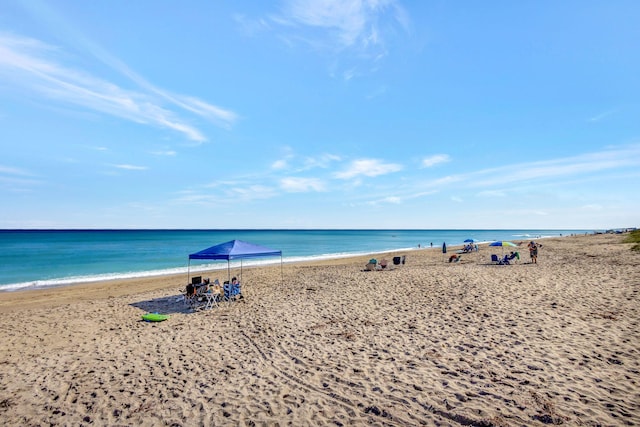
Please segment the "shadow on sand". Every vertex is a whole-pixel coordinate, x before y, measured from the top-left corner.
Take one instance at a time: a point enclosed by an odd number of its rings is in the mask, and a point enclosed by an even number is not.
[[[153,313],[170,314],[183,313],[185,314],[194,313],[194,310],[184,304],[182,295],[173,295],[164,297],[131,303],[130,305],[146,312]]]

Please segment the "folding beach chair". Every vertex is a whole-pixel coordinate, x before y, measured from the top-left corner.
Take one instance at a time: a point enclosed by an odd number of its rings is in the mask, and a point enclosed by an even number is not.
[[[241,287],[240,283],[229,283],[227,280],[223,285],[223,299],[228,302],[233,301],[237,299],[241,296]]]

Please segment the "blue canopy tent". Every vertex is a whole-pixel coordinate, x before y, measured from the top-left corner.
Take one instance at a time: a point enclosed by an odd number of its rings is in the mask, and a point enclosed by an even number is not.
[[[281,259],[281,276],[282,274],[282,251],[269,248],[239,240],[234,240],[219,244],[189,255],[188,276],[190,275],[190,264],[192,259],[207,260],[227,260],[229,281],[230,279],[230,260],[240,260],[240,281],[242,281],[242,260],[248,258],[272,257],[279,256]]]

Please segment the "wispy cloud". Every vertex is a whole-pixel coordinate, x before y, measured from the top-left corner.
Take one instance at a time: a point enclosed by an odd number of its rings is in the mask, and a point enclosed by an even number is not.
[[[320,179],[314,178],[291,177],[281,179],[280,185],[282,189],[288,192],[307,192],[312,191],[317,192],[321,192],[325,191],[325,185]]]
[[[18,192],[23,192],[35,185],[39,185],[43,182],[37,179],[35,174],[21,168],[0,165],[0,185],[9,191]]]
[[[250,202],[254,200],[262,200],[272,198],[278,194],[274,188],[267,185],[255,184],[250,184],[244,185],[230,182],[223,185],[212,185],[208,186],[216,191],[204,191],[186,190],[180,193],[172,202],[191,206],[198,205],[218,208],[224,206],[236,205],[240,203]]]
[[[436,154],[438,155],[434,155],[424,158],[421,163],[422,167],[427,168],[441,163],[445,163],[450,161],[450,159],[449,155],[443,154]]]
[[[158,156],[162,156],[173,157],[177,155],[177,152],[173,150],[164,150],[162,151],[152,151],[151,154]]]
[[[394,163],[386,163],[377,159],[360,159],[354,161],[344,170],[336,173],[334,177],[341,179],[349,179],[361,176],[373,177],[387,174],[397,172],[403,169],[402,165]]]
[[[396,196],[387,196],[382,199],[378,200],[375,204],[400,204],[402,203],[402,199],[400,197]]]
[[[118,169],[129,170],[134,170],[139,171],[146,170],[149,168],[145,166],[132,165],[128,164],[114,164],[113,167]]]
[[[633,170],[640,166],[640,143],[576,156],[526,163],[513,164],[495,168],[481,169],[463,174],[451,175],[429,180],[416,181],[415,185],[402,190],[410,193],[428,190],[444,191],[454,185],[459,189],[467,188],[476,191],[476,197],[503,197],[521,187],[538,186],[544,183],[551,185],[561,185],[571,178],[575,180],[593,180],[596,174],[612,171]]]
[[[90,53],[133,81],[141,88],[137,91],[129,90],[87,72],[62,63],[63,53],[60,49],[46,44],[38,40],[7,34],[0,34],[0,74],[12,83],[14,88],[31,95],[111,115],[135,122],[171,129],[184,135],[190,140],[202,142],[207,140],[206,136],[198,129],[180,117],[174,108],[198,115],[227,127],[237,119],[236,114],[189,96],[173,95],[152,85],[129,69],[126,65],[96,48]]]
[[[337,155],[327,153],[316,156],[309,156],[301,158],[300,156],[296,156],[290,149],[284,157],[273,162],[271,165],[272,170],[285,170],[296,172],[301,172],[319,168],[324,169],[329,168],[331,164],[340,161],[341,157]]]
[[[279,14],[270,16],[270,21],[287,32],[280,37],[291,45],[301,42],[311,46],[315,49],[338,53],[346,51],[355,52],[360,60],[376,62],[387,55],[389,40],[390,28],[408,30],[410,25],[410,18],[397,0],[285,0]],[[332,75],[339,75],[345,80],[349,80],[360,74],[357,66],[348,63],[340,73],[333,72]]]
[[[361,1],[337,0],[311,1],[305,0],[291,0],[284,3],[283,14],[286,20],[295,24],[300,24],[308,26],[335,30],[338,39],[342,45],[348,46],[352,45],[360,39],[366,39],[371,37],[365,32],[367,17]]]
[[[271,168],[275,170],[283,170],[287,168],[289,164],[287,159],[278,159],[271,164]]]
[[[0,174],[5,175],[27,176],[33,176],[33,174],[21,168],[0,165]]]
[[[484,190],[486,191],[481,191],[476,195],[479,197],[488,197],[492,198],[501,197],[505,197],[506,195],[504,191],[498,190]]]
[[[364,158],[341,164],[339,155],[327,155],[303,158],[308,167],[314,166],[320,174],[315,176],[296,177],[277,174],[286,166],[287,175],[291,175],[293,160],[301,159],[289,152],[286,160],[277,162],[281,168],[267,167],[263,174],[258,172],[249,176],[230,177],[224,182],[218,181],[206,186],[203,192],[189,197],[221,203],[228,199],[247,201],[277,197],[285,197],[289,193],[343,192],[350,195],[350,203],[360,206],[367,205],[376,206],[405,203],[411,200],[441,194],[449,194],[448,199],[460,204],[471,198],[501,200],[516,192],[528,191],[546,186],[571,186],[576,182],[601,178],[603,172],[633,173],[640,164],[640,143],[569,157],[534,162],[513,164],[495,168],[481,169],[461,174],[444,175],[428,180],[417,179],[400,164],[377,159]],[[372,178],[402,171],[401,180],[392,190],[378,186],[367,192],[352,193],[354,186],[361,185],[364,178]],[[347,187],[337,183],[341,180],[349,180]],[[436,164],[436,156],[430,156],[431,161]]]
[[[342,157],[332,154],[326,153],[321,155],[313,157],[305,157],[304,162],[303,170],[307,170],[316,168],[320,168],[324,169],[329,167],[332,163],[340,161]]]
[[[227,189],[226,193],[231,200],[251,201],[251,200],[272,198],[276,193],[272,187],[264,185],[248,185],[250,186],[240,187],[238,186]]]
[[[616,113],[618,111],[616,110],[609,110],[589,118],[589,121],[592,122],[598,122],[606,118],[607,117],[612,115]]]
[[[640,144],[626,147],[616,148],[595,153],[589,153],[577,156],[529,163],[510,165],[504,167],[481,170],[472,173],[465,176],[465,180],[473,187],[485,187],[497,185],[503,186],[510,183],[525,182],[563,178],[628,167],[640,166]]]

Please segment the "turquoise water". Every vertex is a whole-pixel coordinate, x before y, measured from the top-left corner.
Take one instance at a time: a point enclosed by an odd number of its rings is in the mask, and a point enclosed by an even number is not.
[[[591,233],[591,230],[0,230],[0,290],[13,290],[28,287],[54,286],[108,279],[129,278],[187,272],[189,254],[220,243],[235,239],[243,240],[282,251],[284,262],[313,260],[405,249],[434,246],[439,251],[444,241],[449,246],[462,245],[465,239],[472,238],[482,242],[498,240],[522,240],[563,235]],[[192,272],[208,268],[226,268],[227,263],[194,262],[189,267]],[[280,261],[276,260],[243,261],[243,265]]]

